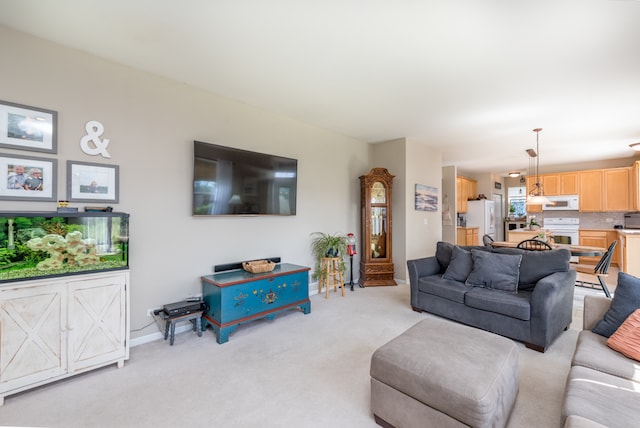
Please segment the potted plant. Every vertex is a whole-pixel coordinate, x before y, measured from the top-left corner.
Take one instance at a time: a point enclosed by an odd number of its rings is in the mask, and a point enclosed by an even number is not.
[[[513,220],[515,219],[516,207],[512,202],[509,207],[509,216],[511,220]]]
[[[348,241],[347,236],[338,234],[329,234],[321,232],[312,233],[311,249],[315,259],[315,265],[312,277],[320,281],[324,279],[327,273],[321,267],[321,259],[329,257],[337,257],[341,258],[340,267],[341,273],[344,275],[346,271],[346,266],[344,262],[344,256],[346,258]]]

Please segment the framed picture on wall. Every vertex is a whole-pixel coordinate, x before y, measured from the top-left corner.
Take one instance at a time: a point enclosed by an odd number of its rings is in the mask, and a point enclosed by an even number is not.
[[[53,111],[9,102],[0,100],[0,147],[32,151],[55,153],[57,152],[57,112]]]
[[[119,166],[73,161],[67,161],[67,197],[70,202],[112,202],[117,203],[119,199]]]
[[[438,203],[438,189],[435,187],[419,184],[415,184],[415,210],[422,211],[437,211]]]
[[[56,201],[57,179],[57,160],[0,153],[0,200],[13,200]]]

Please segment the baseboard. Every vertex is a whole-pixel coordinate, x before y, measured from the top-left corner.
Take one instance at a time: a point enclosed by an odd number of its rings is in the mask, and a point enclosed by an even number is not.
[[[134,338],[130,340],[130,347],[134,347],[155,341],[164,339],[164,333],[159,331],[147,335]],[[176,327],[175,332],[176,334],[191,330],[193,330],[193,326],[189,321],[189,323],[177,326]],[[318,282],[316,281],[309,284],[309,296],[318,295]],[[397,279],[394,280],[399,284],[406,284],[406,281]],[[354,279],[355,286],[357,286],[357,282]],[[345,288],[350,286],[346,285],[345,284]]]
[[[158,340],[164,340],[164,333],[159,331],[147,335],[135,338],[130,340],[130,347],[134,347],[140,345],[152,342]],[[175,335],[186,331],[193,331],[193,324],[189,321],[187,324],[177,325],[175,329]]]

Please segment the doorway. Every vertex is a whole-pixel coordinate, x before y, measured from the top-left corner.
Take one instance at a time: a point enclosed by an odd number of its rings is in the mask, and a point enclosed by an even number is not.
[[[492,193],[492,199],[494,202],[495,211],[494,220],[494,227],[495,231],[496,241],[505,241],[504,232],[503,221],[505,210],[503,196],[502,194]]]

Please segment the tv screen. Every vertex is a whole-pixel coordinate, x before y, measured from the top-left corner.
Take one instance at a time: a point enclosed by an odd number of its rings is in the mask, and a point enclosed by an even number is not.
[[[289,158],[194,141],[193,215],[296,215],[297,174],[297,160]]]

